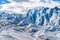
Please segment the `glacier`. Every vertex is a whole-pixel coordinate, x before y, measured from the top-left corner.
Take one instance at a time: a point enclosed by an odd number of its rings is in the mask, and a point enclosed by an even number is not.
[[[0,11],[0,40],[60,40],[60,8],[56,7],[52,8],[44,7],[38,7],[36,8],[30,9],[26,12],[28,13],[22,14],[20,14],[13,12],[10,11],[10,12],[7,10]],[[11,14],[10,15],[10,13],[11,13]]]

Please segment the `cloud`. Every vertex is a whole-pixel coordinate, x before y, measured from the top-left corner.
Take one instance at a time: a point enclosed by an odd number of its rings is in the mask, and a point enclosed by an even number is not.
[[[21,3],[22,2],[29,2],[31,0],[8,0],[11,2]]]
[[[14,0],[12,1],[19,2],[28,2],[30,0]]]
[[[26,1],[22,2],[21,1],[21,0],[19,1],[21,2],[16,2],[12,0],[8,0],[12,3],[6,4],[1,5],[2,7],[0,10],[4,10],[11,11],[18,13],[24,14],[25,13],[30,9],[36,8],[37,7],[41,7],[39,6],[43,7],[47,7],[51,8],[57,6],[59,7],[60,5],[60,3],[52,1],[53,0],[48,1],[50,0],[43,0],[47,3],[42,2],[39,0],[29,0],[29,2],[24,2]],[[19,0],[17,0],[17,1],[18,1]],[[49,4],[49,2],[50,2],[50,3]]]

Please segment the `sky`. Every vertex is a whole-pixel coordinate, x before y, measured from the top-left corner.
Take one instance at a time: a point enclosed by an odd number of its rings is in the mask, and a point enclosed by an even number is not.
[[[11,3],[7,0],[0,0],[0,5],[3,4]]]
[[[60,0],[54,0],[52,1],[60,2]]]

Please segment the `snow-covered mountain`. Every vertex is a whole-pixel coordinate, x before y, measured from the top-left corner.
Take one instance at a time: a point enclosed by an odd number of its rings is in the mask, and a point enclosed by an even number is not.
[[[45,38],[49,38],[49,40],[54,40],[55,38],[54,36],[56,36],[57,37],[56,40],[58,39],[59,40],[58,33],[57,32],[60,31],[60,8],[57,7],[54,7],[54,8],[48,8],[48,7],[37,7],[37,8],[29,9],[28,12],[26,14],[19,14],[19,13],[16,13],[11,11],[6,11],[5,9],[4,11],[0,11],[0,33],[6,32],[4,30],[6,30],[7,31],[7,35],[8,33],[11,33],[11,34],[8,35],[12,35],[13,34],[14,37],[18,37],[18,35],[13,32],[15,32],[19,34],[19,31],[20,33],[22,32],[22,33],[29,33],[27,35],[29,34],[35,40],[36,39],[37,40],[38,39],[38,40],[45,40],[45,39],[48,40],[48,39]],[[8,32],[7,30],[12,31],[12,33],[11,32]],[[54,32],[54,33],[50,33],[50,32]],[[2,35],[6,35],[6,34],[2,34]],[[52,39],[50,37],[53,37]],[[49,36],[48,33],[50,34]],[[53,35],[53,36],[50,36]],[[20,40],[19,38],[18,39]],[[45,35],[45,34],[47,34]],[[55,34],[57,34],[55,35]],[[48,36],[46,37],[46,36]],[[23,39],[23,40],[25,40]],[[56,32],[56,33],[55,32]],[[56,36],[57,35],[57,36]],[[28,37],[28,36],[27,36]],[[38,38],[39,37],[39,38]],[[27,40],[27,39],[26,40]]]

